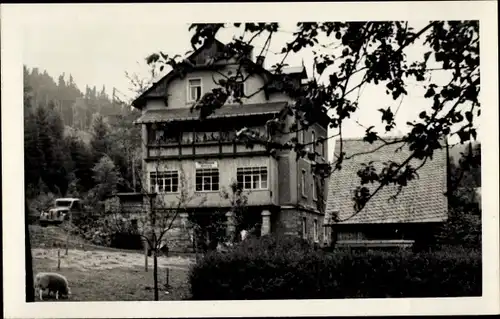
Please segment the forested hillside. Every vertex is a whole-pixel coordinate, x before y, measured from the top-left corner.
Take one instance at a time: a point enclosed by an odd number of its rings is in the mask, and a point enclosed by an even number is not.
[[[36,68],[30,69],[24,66],[24,133],[25,155],[25,181],[26,197],[32,208],[37,209],[51,202],[53,196],[73,196],[83,198],[89,203],[97,203],[113,192],[118,191],[132,191],[139,180],[136,175],[140,162],[138,158],[140,146],[140,129],[132,123],[140,115],[130,105],[118,99],[113,88],[113,96],[109,97],[104,86],[99,90],[95,87],[86,87],[84,93],[77,87],[72,76],[59,75],[57,83],[51,75]]]
[[[473,143],[459,144],[451,148],[449,152],[452,172],[452,177],[459,179],[457,187],[472,187],[474,188],[481,187],[481,145],[478,141]],[[458,176],[453,175],[456,169]],[[469,159],[466,161],[463,159]]]

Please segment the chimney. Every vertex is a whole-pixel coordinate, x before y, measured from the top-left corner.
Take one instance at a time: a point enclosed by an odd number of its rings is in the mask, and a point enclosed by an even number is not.
[[[256,64],[263,67],[264,62],[265,58],[265,56],[260,56],[262,55],[258,56],[257,56],[256,60]]]

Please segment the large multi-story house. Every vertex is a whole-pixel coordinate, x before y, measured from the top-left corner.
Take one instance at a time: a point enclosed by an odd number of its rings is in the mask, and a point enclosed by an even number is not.
[[[199,117],[199,111],[191,111],[192,106],[206,94],[218,86],[214,81],[224,76],[230,77],[241,64],[232,58],[214,63],[212,57],[225,48],[223,44],[216,40],[193,52],[187,59],[193,66],[187,74],[181,76],[178,72],[170,72],[153,85],[133,102],[133,106],[142,111],[142,115],[136,122],[142,126],[142,147],[143,168],[147,173],[147,187],[168,202],[176,201],[181,187],[185,187],[188,193],[195,195],[186,205],[187,209],[193,209],[202,223],[215,212],[224,212],[231,226],[231,203],[221,195],[221,191],[229,189],[231,184],[236,182],[244,191],[247,197],[246,214],[244,220],[248,229],[257,227],[257,233],[262,235],[271,233],[294,234],[323,245],[328,236],[324,227],[324,210],[327,188],[321,178],[313,173],[312,162],[305,158],[298,158],[294,149],[271,151],[260,143],[250,148],[236,138],[236,132],[244,127],[258,131],[269,140],[285,142],[296,136],[300,143],[310,143],[326,137],[328,121],[326,117],[304,130],[289,130],[294,118],[284,111],[287,104],[295,102],[275,85],[266,85],[264,90],[259,90],[266,84],[279,83],[284,74],[298,86],[307,76],[304,66],[285,68],[279,75],[264,68],[264,59],[258,56],[255,62],[250,52],[243,65],[243,76],[248,77],[247,67],[253,68],[252,75],[232,91],[235,98],[242,94],[252,97],[243,97],[240,104],[230,99],[212,115],[201,121]],[[326,162],[328,149],[326,141],[311,146],[318,155],[315,162]],[[277,118],[285,124],[282,130],[270,131],[265,122]]]

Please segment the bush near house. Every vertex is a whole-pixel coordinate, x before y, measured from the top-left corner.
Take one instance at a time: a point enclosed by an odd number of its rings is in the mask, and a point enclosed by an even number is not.
[[[252,239],[244,242],[225,253],[216,252],[210,253],[192,267],[189,277],[192,298],[196,300],[263,299],[321,299],[344,298],[422,297],[439,297],[480,296],[482,292],[481,267],[481,252],[469,249],[456,249],[443,251],[415,253],[408,251],[375,251],[357,252],[337,251],[330,253],[319,251],[300,240],[294,238],[266,236],[260,239]]]

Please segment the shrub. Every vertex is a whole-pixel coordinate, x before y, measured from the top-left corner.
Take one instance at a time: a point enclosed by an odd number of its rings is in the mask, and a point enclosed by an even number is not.
[[[110,235],[110,247],[122,249],[127,249],[138,250],[142,249],[143,245],[142,238],[139,234],[135,234],[128,232],[117,232]]]
[[[344,298],[422,297],[442,297],[475,296],[481,295],[481,256],[479,252],[469,249],[446,251],[414,253],[407,251],[374,251],[358,252],[336,251],[332,253],[324,253],[298,239],[271,237],[267,236],[258,240],[250,240],[244,242],[225,253],[215,252],[209,253],[192,268],[189,275],[192,298],[196,300],[261,299],[321,299]]]
[[[480,248],[481,246],[482,235],[481,216],[459,210],[460,209],[452,209],[449,214],[449,218],[442,226],[438,236],[439,243],[443,245],[458,245],[473,248]]]

